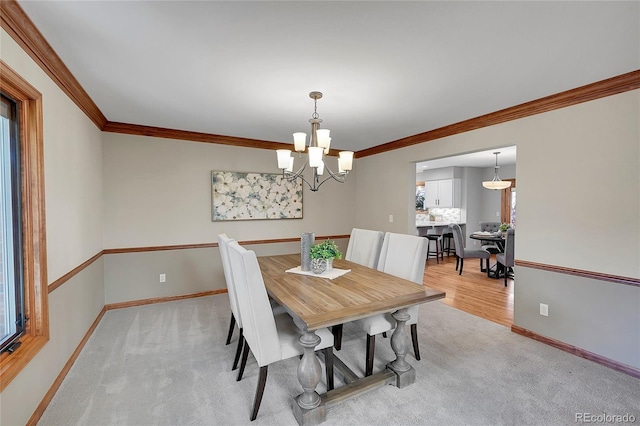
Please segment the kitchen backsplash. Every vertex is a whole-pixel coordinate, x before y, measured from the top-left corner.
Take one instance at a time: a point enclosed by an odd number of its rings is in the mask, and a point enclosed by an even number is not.
[[[427,210],[422,214],[418,214],[416,218],[418,220],[423,220],[428,221],[431,214],[435,215],[436,221],[456,223],[461,221],[461,209],[457,208],[432,208]]]

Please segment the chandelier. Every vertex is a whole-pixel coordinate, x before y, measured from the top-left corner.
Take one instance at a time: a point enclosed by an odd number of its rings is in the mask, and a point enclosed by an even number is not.
[[[303,151],[307,150],[307,158],[304,164],[297,172],[293,173],[294,158],[291,154],[291,150],[284,149],[276,150],[277,154],[278,168],[282,170],[283,176],[289,181],[293,181],[299,178],[308,185],[311,191],[317,191],[322,184],[330,179],[343,183],[346,181],[347,174],[352,170],[354,151],[341,151],[337,160],[338,172],[333,172],[325,163],[325,155],[329,153],[331,139],[329,129],[320,129],[321,120],[317,112],[317,100],[323,97],[321,92],[314,91],[309,93],[309,97],[314,100],[314,112],[310,120],[311,126],[311,136],[307,147],[306,133],[298,132],[293,134],[294,148],[301,159]],[[312,170],[311,180],[307,180],[303,174],[308,165]],[[323,177],[326,171],[327,176]]]
[[[501,152],[495,152],[492,154],[496,155],[496,164],[494,170],[494,178],[490,181],[483,181],[482,184],[484,188],[498,190],[509,188],[511,185],[511,181],[502,181],[498,175],[498,168],[499,170],[498,161],[498,155]]]

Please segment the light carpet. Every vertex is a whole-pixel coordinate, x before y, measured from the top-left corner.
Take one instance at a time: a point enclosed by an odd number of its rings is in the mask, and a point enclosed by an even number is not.
[[[290,408],[292,397],[302,391],[296,377],[297,357],[271,365],[260,411],[254,423],[249,421],[258,375],[257,365],[251,355],[242,382],[236,382],[236,373],[231,370],[237,339],[237,329],[231,345],[224,345],[230,313],[227,294],[107,311],[38,423],[44,425],[297,425]],[[415,361],[412,350],[406,359],[416,368],[417,383],[404,389],[386,385],[328,409],[326,425],[552,425],[575,424],[576,413],[618,415],[631,414],[640,423],[640,380],[513,333],[507,328],[450,307],[438,301],[421,305],[418,329],[422,361]],[[365,335],[347,324],[344,328],[343,346],[337,355],[359,375],[364,370]],[[394,356],[387,339],[378,336],[374,372],[381,371]],[[324,377],[317,390],[325,392]]]

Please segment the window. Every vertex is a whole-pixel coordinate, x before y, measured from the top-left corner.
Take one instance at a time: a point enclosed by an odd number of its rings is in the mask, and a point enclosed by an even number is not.
[[[16,341],[24,331],[25,315],[24,317],[21,232],[22,228],[20,205],[20,166],[18,136],[17,103],[0,92],[0,352],[7,350],[12,351],[17,347]]]
[[[515,228],[516,224],[516,179],[503,179],[503,180],[512,182],[512,186],[501,191],[501,222],[511,224],[511,226]]]
[[[2,263],[0,267],[3,291],[0,309],[0,314],[4,319],[0,320],[0,329],[5,347],[13,344],[12,351],[5,351],[0,354],[0,393],[11,382],[47,342],[49,338],[44,196],[44,186],[42,132],[42,95],[0,59],[0,92],[2,96],[2,136],[1,176],[2,202],[0,207],[2,240]],[[21,344],[18,348],[13,342],[18,336]]]

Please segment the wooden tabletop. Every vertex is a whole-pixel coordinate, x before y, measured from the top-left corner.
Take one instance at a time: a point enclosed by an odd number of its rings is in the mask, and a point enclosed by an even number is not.
[[[300,254],[267,256],[258,258],[267,291],[271,297],[286,308],[289,313],[303,321],[309,331],[343,323],[385,312],[391,312],[404,307],[444,298],[444,292],[421,285],[351,262],[335,259],[333,263],[334,268],[352,270],[346,274],[332,280],[325,278],[284,272],[300,265]]]

